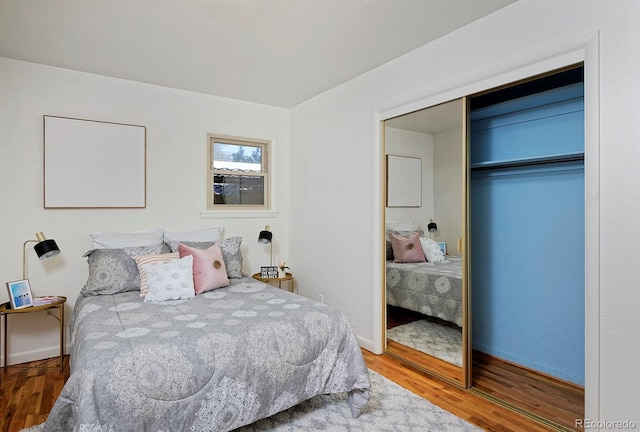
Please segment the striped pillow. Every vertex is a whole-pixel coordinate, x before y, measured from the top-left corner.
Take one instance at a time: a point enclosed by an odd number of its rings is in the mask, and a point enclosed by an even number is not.
[[[157,254],[138,256],[134,257],[139,271],[140,277],[140,297],[144,298],[148,292],[149,288],[147,282],[147,277],[146,273],[143,268],[143,266],[149,264],[162,263],[167,262],[174,259],[179,259],[180,257],[178,252],[173,253]]]

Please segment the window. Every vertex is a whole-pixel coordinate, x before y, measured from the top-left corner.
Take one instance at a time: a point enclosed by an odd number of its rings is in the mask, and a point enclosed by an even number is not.
[[[207,198],[208,208],[217,210],[230,208],[235,209],[242,208],[265,209],[269,208],[269,171],[268,167],[269,141],[210,135],[208,136],[209,158]]]

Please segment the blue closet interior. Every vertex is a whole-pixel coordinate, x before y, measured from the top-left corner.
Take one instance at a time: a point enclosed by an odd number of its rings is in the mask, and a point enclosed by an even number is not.
[[[584,89],[580,70],[580,79],[557,83],[542,89],[534,82],[526,89],[498,100],[485,99],[471,100],[469,155],[471,169],[469,207],[470,229],[470,276],[473,349],[584,386]]]

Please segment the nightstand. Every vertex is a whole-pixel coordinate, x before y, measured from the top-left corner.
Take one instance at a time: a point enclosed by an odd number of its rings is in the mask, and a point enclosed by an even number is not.
[[[6,375],[8,364],[8,316],[14,314],[25,314],[43,311],[45,311],[59,321],[60,364],[60,371],[63,372],[64,338],[64,305],[68,299],[63,296],[57,296],[57,300],[47,304],[17,309],[11,309],[9,301],[0,305],[0,317],[3,317],[4,321],[4,329],[3,333],[4,341],[4,372]],[[53,315],[51,312],[52,309],[58,309],[58,316]]]
[[[289,281],[290,287],[290,292],[295,293],[294,278],[292,274],[287,272],[284,276],[275,278],[262,278],[260,273],[256,273],[251,276],[255,279],[270,284],[276,282],[278,283],[278,288],[282,289],[282,282]]]

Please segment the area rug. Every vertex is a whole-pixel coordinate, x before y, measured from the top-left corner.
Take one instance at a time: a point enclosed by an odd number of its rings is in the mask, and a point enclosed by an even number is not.
[[[372,396],[359,418],[352,418],[346,399],[346,394],[317,396],[285,411],[236,430],[236,432],[261,432],[265,431],[286,432],[315,431],[338,432],[426,432],[430,431],[465,432],[475,432],[483,430],[442,409],[375,372],[370,371],[372,386]],[[42,424],[28,429],[24,429],[20,432],[41,432]]]
[[[387,331],[387,338],[401,344],[415,349],[458,366],[462,366],[462,334],[461,329],[438,324],[425,320],[418,320],[410,323],[394,327]]]

